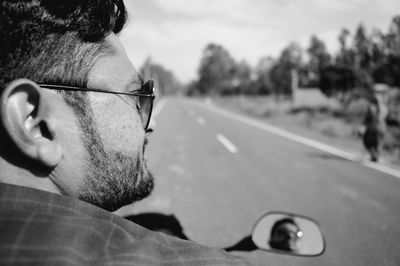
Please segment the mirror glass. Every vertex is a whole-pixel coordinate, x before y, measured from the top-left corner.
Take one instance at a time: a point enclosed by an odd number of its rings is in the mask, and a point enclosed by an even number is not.
[[[272,212],[261,217],[254,227],[252,235],[252,239],[254,243],[259,249],[292,255],[305,256],[317,256],[322,254],[325,248],[325,243],[321,229],[317,222],[307,217],[288,213],[278,212]]]

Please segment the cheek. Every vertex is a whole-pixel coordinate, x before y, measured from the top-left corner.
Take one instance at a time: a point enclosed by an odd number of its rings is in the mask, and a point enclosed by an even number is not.
[[[132,152],[138,150],[142,147],[144,139],[144,131],[142,127],[140,118],[137,112],[130,106],[117,97],[113,96],[108,98],[107,101],[97,101],[93,106],[94,118],[97,124],[98,130],[105,148],[105,150]]]

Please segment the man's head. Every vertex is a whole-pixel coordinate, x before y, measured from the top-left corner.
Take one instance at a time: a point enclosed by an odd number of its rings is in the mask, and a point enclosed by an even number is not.
[[[302,234],[301,230],[294,220],[289,217],[280,220],[276,222],[273,226],[271,230],[269,243],[271,247],[276,249],[292,251],[297,249],[297,242],[299,238]]]
[[[147,168],[143,154],[146,140],[146,132],[143,128],[136,97],[114,94],[106,94],[88,91],[57,91],[41,88],[38,84],[42,83],[62,85],[119,92],[128,92],[140,89],[142,80],[127,57],[116,35],[121,31],[126,20],[126,11],[122,0],[22,0],[20,1],[2,1],[0,13],[0,37],[5,47],[0,49],[0,88],[1,92],[0,113],[0,148],[2,174],[0,178],[1,182],[27,186],[60,193],[79,198],[109,210],[114,210],[122,206],[141,199],[149,194],[153,187],[153,179]]]

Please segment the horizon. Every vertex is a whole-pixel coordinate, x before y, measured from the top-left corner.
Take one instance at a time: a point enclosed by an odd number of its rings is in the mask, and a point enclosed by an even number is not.
[[[212,43],[222,45],[236,61],[246,60],[253,68],[262,57],[271,56],[275,58],[279,57],[281,51],[291,42],[298,42],[303,49],[307,49],[312,34],[324,41],[329,52],[333,55],[339,48],[338,36],[342,28],[347,28],[352,34],[360,24],[364,24],[369,34],[374,28],[386,33],[393,17],[400,14],[400,0],[387,0],[383,3],[377,0],[343,0],[332,2],[328,0],[275,0],[267,2],[260,0],[219,0],[209,1],[209,5],[204,5],[204,1],[196,0],[162,0],[149,0],[145,2],[137,0],[130,0],[125,2],[130,18],[125,28],[121,34],[121,40],[124,45],[128,55],[137,69],[141,66],[147,57],[151,57],[153,61],[172,71],[179,81],[186,83],[196,78],[203,50],[207,44]]]

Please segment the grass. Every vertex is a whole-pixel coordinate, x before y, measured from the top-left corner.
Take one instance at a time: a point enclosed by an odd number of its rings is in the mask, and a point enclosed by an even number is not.
[[[303,136],[318,140],[325,143],[336,146],[354,153],[362,154],[367,158],[367,154],[363,147],[361,138],[358,135],[358,128],[362,125],[362,121],[368,104],[362,100],[353,103],[345,111],[338,105],[314,104],[311,106],[299,105],[289,101],[276,101],[273,97],[261,96],[231,96],[223,97],[213,98],[213,102],[217,105],[238,113],[245,114]],[[383,159],[385,163],[400,166],[400,128],[397,126],[388,126],[383,146]]]

